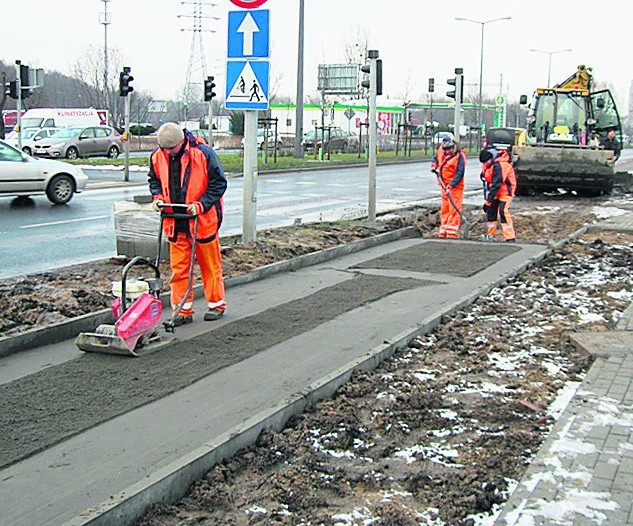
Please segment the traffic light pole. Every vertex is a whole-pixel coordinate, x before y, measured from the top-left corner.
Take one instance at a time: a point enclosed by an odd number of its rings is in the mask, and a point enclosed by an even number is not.
[[[376,50],[371,50],[367,53],[370,60],[370,81],[369,104],[368,113],[369,111],[369,160],[368,158],[369,168],[368,199],[368,220],[372,222],[376,220],[376,173],[377,151],[377,123],[376,106],[377,84],[378,77],[377,74],[377,60],[380,53]]]
[[[463,85],[463,68],[455,68],[456,79],[455,86],[455,99],[454,122],[454,132],[455,140],[460,142],[461,134],[460,132],[461,128],[461,105]]]
[[[214,76],[208,76],[204,82],[204,99],[208,104],[208,122],[209,142],[209,146],[213,147],[213,134],[212,130],[213,110],[213,99],[216,95],[213,90],[215,86],[214,80]]]
[[[22,103],[21,76],[21,70],[20,68],[21,64],[21,60],[16,60],[16,77],[17,97],[16,101],[17,115],[18,146],[18,150],[22,151],[22,129],[21,125]]]
[[[256,215],[257,193],[257,127],[258,123],[256,110],[244,110],[244,152],[243,175],[243,216],[242,239],[243,244],[250,243],[256,241]]]
[[[124,175],[124,179],[127,183],[129,180],[129,166],[130,144],[130,104],[131,106],[130,99],[131,97],[128,95],[124,97],[125,101],[124,106],[124,131],[126,139],[124,143],[125,161]]]
[[[213,102],[211,99],[208,103],[208,122],[209,142],[209,146],[213,147],[213,126],[212,122],[213,118]]]

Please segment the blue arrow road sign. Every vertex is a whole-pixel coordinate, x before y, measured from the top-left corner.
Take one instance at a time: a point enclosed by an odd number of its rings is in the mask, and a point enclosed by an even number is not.
[[[248,10],[246,11],[230,11],[228,21],[228,58],[268,58],[270,54],[269,10]]]
[[[226,89],[225,107],[229,109],[254,110],[267,110],[269,106],[269,61],[227,61]]]

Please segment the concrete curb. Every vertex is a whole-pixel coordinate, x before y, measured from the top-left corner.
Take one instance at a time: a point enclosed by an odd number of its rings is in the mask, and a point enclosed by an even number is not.
[[[413,237],[418,234],[414,227],[408,227],[338,246],[297,257],[290,260],[280,261],[225,280],[225,287],[228,288],[263,279],[278,273],[294,270],[310,266],[382,244],[406,237]],[[92,331],[101,324],[114,322],[110,309],[104,309],[93,313],[88,314],[45,327],[31,330],[12,336],[0,337],[0,358],[11,354],[62,341],[76,337],[81,332]],[[169,294],[165,293],[161,295],[164,305],[169,305]],[[202,290],[202,284],[194,287],[195,294],[200,294]]]
[[[547,257],[556,247],[546,247],[538,254],[530,258],[512,272],[481,287],[468,296],[450,305],[442,312],[422,320],[417,325],[410,327],[391,340],[377,346],[361,357],[354,360],[309,386],[303,391],[262,412],[222,435],[215,441],[209,443],[150,475],[141,481],[112,496],[109,500],[87,510],[63,526],[120,526],[134,523],[155,503],[174,503],[186,494],[191,484],[202,477],[218,463],[254,443],[263,430],[282,430],[289,418],[302,412],[311,404],[331,396],[337,389],[348,381],[355,370],[372,370],[398,350],[407,346],[412,339],[429,332],[442,322],[443,317],[450,315],[471,304],[481,296]],[[567,239],[572,239],[582,234],[578,231]]]

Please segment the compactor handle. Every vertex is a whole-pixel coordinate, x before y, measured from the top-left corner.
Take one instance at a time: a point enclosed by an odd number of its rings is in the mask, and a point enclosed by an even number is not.
[[[166,218],[181,219],[194,220],[197,216],[186,212],[190,205],[179,203],[164,203],[158,205],[161,210],[161,217]],[[165,212],[165,208],[180,209],[184,210],[184,212]]]

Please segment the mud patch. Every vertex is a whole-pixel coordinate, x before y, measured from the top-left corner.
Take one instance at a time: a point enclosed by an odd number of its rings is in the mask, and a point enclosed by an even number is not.
[[[0,393],[3,409],[0,415],[0,427],[3,431],[3,439],[0,443],[0,466],[4,466],[26,457],[109,419],[168,395],[224,367],[234,364],[268,348],[312,329],[347,312],[397,292],[427,285],[432,282],[413,279],[360,275],[336,285],[322,289],[311,295],[234,322],[140,359],[130,359],[109,355],[90,354],[1,386]],[[121,367],[121,360],[126,360],[125,367]]]

